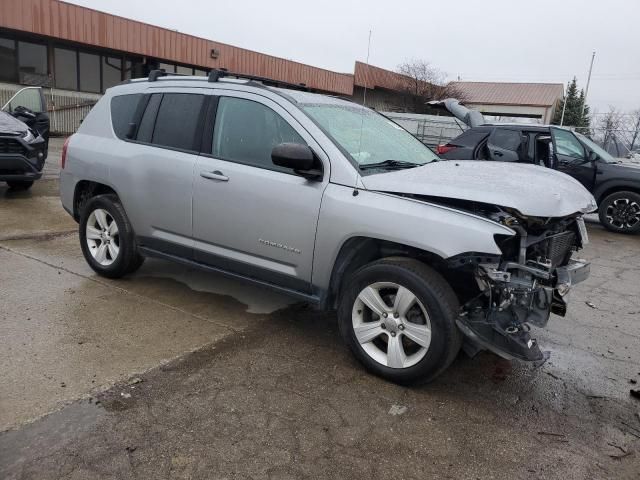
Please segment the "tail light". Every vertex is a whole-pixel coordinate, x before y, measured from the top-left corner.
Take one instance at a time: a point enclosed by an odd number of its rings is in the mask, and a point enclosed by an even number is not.
[[[67,137],[63,145],[61,157],[61,169],[65,168],[67,152],[69,142],[71,137]]]
[[[444,154],[458,147],[455,146],[450,144],[446,144],[444,145],[438,145],[436,149],[437,154],[440,155]]]

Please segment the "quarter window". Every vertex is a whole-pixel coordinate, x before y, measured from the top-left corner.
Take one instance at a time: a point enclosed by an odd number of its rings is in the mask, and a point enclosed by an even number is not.
[[[214,128],[212,154],[216,157],[223,159],[269,169],[285,171],[290,170],[272,164],[271,155],[273,147],[281,143],[292,143],[307,144],[300,135],[277,113],[268,107],[255,101],[230,97],[221,97],[219,101]]]
[[[195,144],[200,123],[199,118],[205,99],[205,95],[174,93],[168,93],[163,95],[157,115],[151,143],[158,145],[185,150],[200,150]]]
[[[116,96],[111,99],[111,118],[114,131],[117,137],[121,139],[125,139],[129,126],[132,121],[142,94],[132,94],[128,95],[124,95]]]

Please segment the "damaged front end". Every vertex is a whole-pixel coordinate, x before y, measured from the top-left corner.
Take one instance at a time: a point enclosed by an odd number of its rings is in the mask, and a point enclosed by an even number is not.
[[[464,270],[468,279],[472,278],[475,284],[463,305],[457,322],[460,329],[480,347],[488,349],[505,358],[529,361],[541,361],[545,358],[536,341],[530,334],[530,325],[545,327],[551,313],[564,316],[566,312],[566,299],[572,287],[589,276],[590,266],[586,261],[571,258],[573,254],[589,242],[581,213],[562,218],[525,217],[516,212],[498,208],[490,212],[484,212],[487,217],[512,229],[516,235],[496,235],[495,239],[502,252],[502,256],[464,255],[450,259],[449,267],[459,271]]]

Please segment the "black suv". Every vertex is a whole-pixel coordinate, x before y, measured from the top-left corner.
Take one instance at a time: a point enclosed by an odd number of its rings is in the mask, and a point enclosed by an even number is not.
[[[445,145],[438,145],[437,152],[443,159],[464,160],[489,160],[507,162],[531,163],[558,170],[571,176],[580,182],[592,193],[599,205],[598,213],[601,223],[611,231],[626,233],[640,233],[640,164],[625,163],[614,158],[586,136],[560,127],[518,124],[486,124],[471,128]]]
[[[0,181],[5,181],[12,190],[25,190],[31,187],[34,181],[42,176],[42,171],[47,154],[49,133],[49,118],[43,93],[41,87],[26,87],[15,94],[0,111]]]

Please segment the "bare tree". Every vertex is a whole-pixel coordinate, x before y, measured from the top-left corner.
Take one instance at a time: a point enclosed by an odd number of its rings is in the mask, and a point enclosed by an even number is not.
[[[611,148],[615,148],[618,156],[620,153],[618,143],[618,135],[622,128],[621,129],[625,116],[614,107],[610,106],[608,112],[599,119],[597,127],[602,133],[602,145],[605,150],[610,150]]]
[[[441,100],[447,98],[456,98],[462,101],[464,100],[462,91],[452,83],[446,81],[446,74],[426,61],[417,59],[404,62],[397,67],[397,71],[401,76],[399,80],[400,84],[397,89],[406,93],[408,98],[414,106],[414,110],[418,112],[426,110],[426,102],[433,100]]]
[[[631,113],[630,117],[631,119],[630,124],[631,130],[630,128],[630,133],[631,137],[629,143],[629,149],[630,151],[635,148],[636,144],[640,142],[640,108]]]

